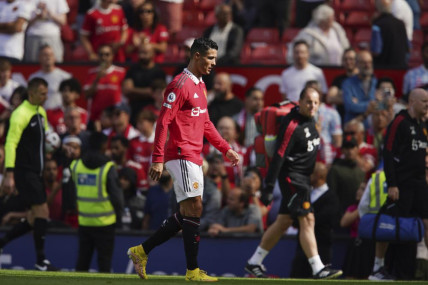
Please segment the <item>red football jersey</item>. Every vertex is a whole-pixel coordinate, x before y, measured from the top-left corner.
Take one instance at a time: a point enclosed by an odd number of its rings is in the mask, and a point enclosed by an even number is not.
[[[154,131],[150,137],[146,137],[142,135],[134,139],[129,142],[128,153],[128,157],[133,160],[141,164],[148,175],[152,153],[153,151],[153,146],[155,135]]]
[[[107,70],[107,74],[99,80],[97,86],[97,90],[95,94],[92,98],[88,100],[88,104],[89,118],[92,121],[98,120],[101,114],[104,109],[110,106],[115,105],[121,101],[121,96],[122,92],[121,85],[127,71],[124,68],[112,65]],[[87,81],[84,85],[84,90],[89,89],[93,81],[95,81],[99,69],[98,67],[90,69],[87,77]]]
[[[177,75],[167,87],[164,96],[164,100],[159,117],[157,121],[154,148],[152,159],[153,163],[160,163],[176,159],[184,159],[202,166],[202,159],[201,154],[203,146],[203,137],[205,136],[209,142],[221,152],[226,153],[230,148],[229,144],[222,138],[210,120],[207,107],[207,93],[205,85],[201,78],[196,78],[189,70],[185,69],[181,74]],[[168,129],[170,134],[165,151],[165,144],[167,137]]]
[[[90,9],[85,16],[81,30],[81,34],[88,35],[94,51],[97,52],[99,47],[103,44],[108,44],[120,42],[122,31],[128,28],[126,19],[120,5],[110,5],[109,9],[104,9],[97,7]],[[125,62],[125,58],[124,49],[119,49],[115,57],[115,61]]]
[[[169,36],[167,29],[164,25],[158,24],[155,28],[153,32],[151,28],[144,29],[140,31],[137,31],[132,28],[128,29],[128,34],[127,45],[133,45],[133,38],[135,34],[142,34],[148,38],[150,43],[155,43],[168,42]],[[133,62],[137,62],[139,60],[138,53],[138,47],[128,56]],[[155,63],[160,63],[164,62],[164,53],[156,53],[154,59]]]
[[[59,134],[64,134],[66,131],[66,127],[64,121],[64,111],[61,107],[56,109],[52,109],[46,110],[48,121],[51,126],[52,126],[53,130]],[[88,115],[86,110],[80,107],[77,107],[78,112],[79,111],[81,119],[81,127],[80,125],[81,130],[86,130]]]

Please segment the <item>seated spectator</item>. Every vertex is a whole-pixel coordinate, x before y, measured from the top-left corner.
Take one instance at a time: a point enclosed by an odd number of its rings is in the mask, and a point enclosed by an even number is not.
[[[128,39],[125,48],[126,56],[133,62],[137,62],[139,59],[139,48],[142,43],[150,43],[152,46],[155,54],[154,57],[154,62],[161,63],[164,61],[164,55],[167,49],[168,36],[168,32],[165,26],[159,24],[159,16],[152,1],[146,1],[135,10],[135,22],[134,27],[128,30]]]
[[[267,206],[263,204],[260,200],[261,193],[263,181],[260,171],[255,167],[249,167],[245,171],[242,183],[241,182],[241,187],[246,193],[249,197],[249,203],[257,206],[259,209],[262,216],[263,225],[263,229],[266,230],[268,226],[267,221],[268,215],[271,205]]]
[[[161,79],[165,80],[166,76],[163,70],[155,63],[154,58],[155,54],[153,45],[150,43],[142,43],[139,48],[139,61],[130,66],[126,74],[123,84],[123,93],[126,97],[131,107],[131,122],[135,124],[136,117],[142,109],[153,101],[153,91],[151,87],[152,82],[157,79]]]
[[[22,0],[13,0],[9,1],[0,1],[0,57],[6,58],[12,63],[16,63],[23,60],[24,52],[24,35],[32,12],[35,8],[33,4],[30,2]]]
[[[28,97],[27,88],[23,87],[24,86],[20,86],[15,89],[14,89],[12,93],[9,101],[10,107],[10,111],[12,111],[16,109],[24,100],[28,99]]]
[[[407,68],[407,62],[409,50],[409,39],[408,39],[405,26],[403,22],[392,15],[391,8],[392,0],[375,0],[375,5],[380,15],[372,21],[372,30],[370,48],[373,55],[374,64],[376,68]]]
[[[9,103],[12,93],[20,84],[11,78],[12,70],[12,66],[10,62],[6,59],[2,58],[0,58],[0,103],[2,106],[1,108],[7,109],[9,107]]]
[[[249,203],[249,196],[240,188],[234,188],[229,193],[227,199],[227,204],[221,211],[216,223],[212,224],[209,228],[208,233],[212,236],[217,236],[223,233],[263,233],[263,228],[261,214],[258,207]]]
[[[47,44],[52,47],[56,61],[61,63],[63,60],[64,49],[61,37],[61,27],[67,24],[67,14],[70,10],[66,0],[42,0],[44,1],[36,0],[36,8],[32,13],[26,33],[25,42],[25,51],[24,60],[27,62],[36,62],[39,55],[39,51],[42,46]]]
[[[416,88],[421,88],[428,89],[428,41],[425,41],[421,48],[421,58],[423,62],[420,66],[411,69],[406,72],[404,76],[403,83],[403,96],[408,95],[410,91]]]
[[[348,207],[355,202],[355,195],[361,183],[365,181],[365,174],[358,165],[357,161],[359,154],[358,144],[354,137],[350,135],[345,135],[341,150],[344,156],[343,158],[336,158],[333,163],[328,173],[327,182],[329,188],[339,199],[339,209],[340,215],[343,215]]]
[[[238,64],[240,59],[241,50],[243,45],[244,37],[242,28],[237,25],[233,23],[232,14],[232,10],[230,6],[226,4],[221,4],[215,7],[215,11],[217,22],[216,24],[206,29],[203,34],[203,37],[208,38],[212,40],[217,43],[218,47],[217,58],[216,62],[219,64]]]
[[[312,20],[305,28],[300,31],[293,41],[303,40],[308,43],[310,56],[309,61],[315,65],[328,65],[339,66],[341,63],[342,56],[345,49],[349,48],[350,45],[345,32],[342,26],[334,20],[334,11],[329,5],[324,4],[319,6],[313,11]]]
[[[239,141],[246,147],[253,146],[255,137],[260,134],[259,133],[255,124],[254,115],[263,109],[264,105],[264,96],[263,91],[256,87],[251,87],[245,94],[244,108],[238,113],[233,116],[233,118],[239,126],[242,140]]]
[[[386,132],[387,127],[391,120],[390,116],[386,110],[377,110],[371,115],[372,122],[370,128],[366,132],[366,140],[367,144],[372,145],[376,149],[376,153],[380,156],[377,157],[380,159],[378,165],[383,165],[382,158],[384,139]]]
[[[143,229],[148,230],[156,230],[168,217],[174,209],[171,209],[170,205],[171,197],[174,191],[171,191],[173,186],[173,182],[171,177],[168,171],[164,170],[159,180],[159,184],[150,187],[147,193],[147,198],[145,207],[144,212]]]
[[[89,70],[86,82],[83,86],[85,96],[88,101],[89,123],[93,124],[100,119],[100,115],[105,108],[115,105],[122,101],[122,82],[125,76],[125,70],[124,68],[113,65],[113,49],[108,45],[101,45],[98,51],[99,59],[99,66],[96,67]]]
[[[120,135],[115,135],[117,136],[112,137],[110,143],[111,156],[112,160],[116,165],[118,171],[125,167],[130,168],[134,170],[137,176],[136,184],[137,190],[139,194],[144,194],[148,189],[148,182],[146,173],[141,165],[141,164],[127,158],[127,154],[129,145],[129,141],[125,137]]]
[[[148,110],[144,110],[137,116],[137,129],[140,134],[134,138],[129,141],[128,156],[131,159],[142,165],[142,166],[148,177],[148,172],[150,167],[151,157],[152,154],[155,135],[155,129],[156,117],[152,111]]]
[[[105,135],[107,135],[110,142],[113,137],[117,135],[123,136],[128,140],[132,140],[140,135],[139,131],[134,128],[130,123],[130,109],[127,103],[121,103],[116,105],[113,112],[112,127],[103,131]]]
[[[53,50],[51,46],[47,45],[42,45],[38,53],[39,62],[41,69],[33,73],[29,77],[29,81],[33,78],[37,77],[45,79],[48,83],[48,93],[46,102],[44,103],[44,107],[46,110],[59,108],[62,107],[62,98],[59,89],[60,83],[64,80],[71,78],[72,76],[71,74],[55,66],[55,55]]]
[[[342,66],[344,69],[345,73],[338,76],[334,78],[332,83],[328,91],[326,99],[326,103],[334,106],[339,113],[343,122],[344,118],[344,105],[342,85],[345,80],[350,77],[358,74],[358,69],[356,63],[356,57],[357,53],[353,48],[349,48],[344,51],[342,58]]]
[[[221,209],[222,199],[221,191],[217,187],[216,183],[212,179],[212,178],[208,176],[208,172],[210,165],[204,158],[203,162],[202,169],[204,177],[204,194],[202,199],[203,208],[200,223],[200,231],[206,231],[210,228],[208,227],[215,222]]]
[[[223,155],[213,152],[206,156],[206,160],[208,164],[208,168],[206,176],[208,177],[210,181],[216,185],[217,189],[219,189],[221,194],[221,199],[222,197],[221,204],[222,206],[226,204],[226,199],[227,195],[232,189],[228,174],[227,174],[225,165],[224,164]]]
[[[344,119],[343,123],[346,123],[359,115],[364,121],[376,108],[376,103],[374,103],[377,80],[373,72],[373,60],[369,51],[360,51],[357,55],[357,60],[358,74],[350,77],[345,80],[342,85],[343,95],[343,99],[345,111]]]
[[[128,34],[127,30],[128,28],[125,16],[121,7],[115,4],[110,0],[100,0],[95,6],[86,13],[80,33],[80,40],[88,55],[90,61],[99,61],[101,56],[96,52],[104,45],[109,45],[112,49],[112,53],[114,57],[114,61],[123,62],[125,61],[125,54],[123,48],[126,42]]]
[[[284,100],[288,100],[296,102],[299,101],[299,96],[307,81],[312,80],[317,80],[321,85],[322,94],[327,92],[327,84],[322,70],[308,62],[310,56],[309,51],[309,45],[304,41],[295,41],[292,48],[293,56],[292,66],[289,67],[281,73],[281,81],[279,90],[282,95]]]
[[[119,183],[123,191],[124,199],[124,212],[122,216],[122,228],[125,229],[141,230],[143,227],[144,209],[146,201],[146,197],[138,193],[137,188],[137,175],[134,169],[127,167],[123,167],[125,168],[120,169],[118,173]]]
[[[375,171],[378,164],[378,154],[375,147],[373,145],[366,143],[365,138],[365,128],[363,123],[357,120],[351,120],[344,126],[344,130],[345,136],[350,135],[354,138],[358,146],[359,154],[356,158],[357,164],[360,168],[362,170],[366,173],[366,178],[368,179],[373,171]],[[343,153],[341,157],[344,157]]]
[[[61,182],[58,178],[58,166],[55,160],[52,159],[45,162],[45,167],[43,171],[43,179],[47,197],[47,202],[49,209],[49,219],[55,223],[63,221],[62,198],[62,187]]]
[[[81,117],[81,129],[86,131],[86,125],[88,117],[87,111],[81,107],[77,106],[76,102],[79,98],[81,93],[81,86],[79,81],[73,77],[69,79],[63,80],[60,84],[59,89],[62,99],[62,106],[55,109],[51,109],[46,111],[49,123],[52,127],[54,131],[61,135],[66,132],[66,127],[64,121],[64,112],[66,108],[72,107],[76,108],[79,112]]]
[[[310,177],[312,188],[310,194],[310,201],[313,208],[314,216],[316,221],[314,231],[319,254],[320,257],[323,263],[327,264],[331,262],[332,256],[333,230],[338,225],[338,210],[339,202],[335,193],[331,191],[326,183],[328,169],[325,164],[317,161],[313,172]],[[312,270],[308,261],[300,244],[298,243],[295,255],[292,264],[290,276],[292,278],[313,278]]]
[[[243,106],[243,102],[238,98],[235,95],[232,91],[232,82],[229,74],[223,72],[216,75],[214,81],[214,89],[213,87],[214,100],[209,104],[208,109],[210,119],[216,126],[218,121],[222,116],[227,116],[231,117],[238,113],[242,110]]]
[[[318,112],[315,117],[316,126],[320,135],[321,140],[319,152],[319,159],[323,162],[329,167],[333,161],[336,156],[337,150],[341,147],[342,141],[342,129],[340,117],[338,112],[333,108],[329,106],[325,103],[325,95],[321,95],[320,106],[319,107]],[[321,87],[318,81],[312,80],[306,83],[305,87],[311,87],[316,89],[321,94],[320,87]]]
[[[160,112],[164,98],[164,94],[167,86],[166,80],[164,79],[154,79],[151,85],[153,97],[153,104],[148,105],[142,110],[147,110],[153,112],[156,118],[160,116]]]

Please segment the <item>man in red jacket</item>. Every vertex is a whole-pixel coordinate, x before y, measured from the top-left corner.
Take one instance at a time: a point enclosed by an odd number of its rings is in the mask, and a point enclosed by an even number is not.
[[[194,41],[191,48],[191,57],[188,67],[171,82],[166,89],[164,96],[164,100],[157,123],[152,163],[149,173],[150,177],[156,181],[161,177],[164,161],[166,168],[173,178],[175,195],[180,206],[180,210],[164,221],[161,227],[150,237],[140,245],[129,248],[128,254],[135,266],[136,271],[141,278],[147,279],[146,266],[149,252],[155,247],[162,244],[182,229],[187,264],[186,281],[217,281],[217,278],[210,277],[198,267],[197,258],[200,237],[199,232],[200,218],[202,210],[203,179],[201,154],[204,136],[215,147],[220,151],[236,166],[239,162],[239,156],[220,135],[210,120],[207,109],[207,91],[201,76],[210,73],[216,63],[218,45],[210,39],[200,38]],[[169,139],[165,150],[168,131],[169,129]]]

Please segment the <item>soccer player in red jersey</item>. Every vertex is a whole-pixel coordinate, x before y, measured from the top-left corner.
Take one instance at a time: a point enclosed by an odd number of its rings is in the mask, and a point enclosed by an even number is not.
[[[199,227],[202,210],[203,179],[201,155],[204,137],[221,152],[236,166],[239,162],[239,156],[220,135],[210,120],[207,109],[207,91],[201,76],[210,73],[216,63],[218,45],[210,39],[200,38],[195,40],[191,48],[191,57],[188,67],[169,84],[165,92],[163,105],[157,122],[154,149],[149,175],[153,180],[158,181],[162,173],[164,165],[174,180],[174,190],[181,209],[163,222],[161,226],[154,234],[141,244],[129,249],[128,254],[135,266],[136,271],[141,278],[147,279],[146,266],[149,252],[154,248],[174,236],[178,231],[182,230],[187,264],[186,281],[217,281],[217,278],[207,275],[205,271],[200,270],[197,261],[197,257],[199,245]],[[165,148],[168,132],[169,130],[169,139]]]

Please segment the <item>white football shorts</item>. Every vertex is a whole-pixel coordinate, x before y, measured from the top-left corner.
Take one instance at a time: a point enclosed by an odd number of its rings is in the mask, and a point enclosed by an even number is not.
[[[176,195],[176,199],[178,203],[182,201],[192,197],[203,196],[203,176],[202,167],[194,163],[187,160],[178,159],[176,160],[172,160],[165,163],[165,167],[170,174],[173,179],[174,190]]]

